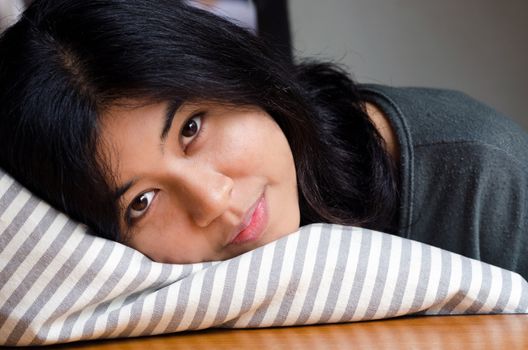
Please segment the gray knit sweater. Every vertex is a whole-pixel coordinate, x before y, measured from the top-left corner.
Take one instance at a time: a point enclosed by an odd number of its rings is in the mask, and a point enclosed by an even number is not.
[[[400,174],[401,178],[398,235],[423,242],[514,271],[528,278],[528,134],[515,124],[494,110],[462,93],[448,90],[416,88],[395,88],[377,85],[361,85],[365,99],[379,107],[390,120],[396,132],[400,148]]]

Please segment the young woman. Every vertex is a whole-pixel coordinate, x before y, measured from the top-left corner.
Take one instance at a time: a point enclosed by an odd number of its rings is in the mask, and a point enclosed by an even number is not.
[[[527,241],[528,219],[528,140],[526,133],[491,109],[462,94],[450,91],[355,85],[344,72],[332,64],[312,62],[290,64],[267,48],[259,39],[223,19],[173,0],[36,0],[0,41],[0,166],[35,193],[74,218],[89,225],[97,235],[124,242],[158,261],[183,263],[230,258],[281,237],[310,222],[328,222],[364,226],[419,240],[528,275]]]

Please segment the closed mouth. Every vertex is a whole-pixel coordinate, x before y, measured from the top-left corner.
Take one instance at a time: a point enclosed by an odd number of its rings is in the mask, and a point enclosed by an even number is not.
[[[268,220],[268,210],[264,192],[255,203],[250,208],[247,212],[241,224],[237,228],[235,237],[230,242],[230,244],[239,244],[251,242],[258,240],[262,235]]]

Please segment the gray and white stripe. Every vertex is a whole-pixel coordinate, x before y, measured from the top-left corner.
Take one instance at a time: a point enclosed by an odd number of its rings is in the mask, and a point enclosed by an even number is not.
[[[528,283],[517,274],[420,243],[378,232],[357,228],[325,224],[310,225],[277,241],[227,261],[186,265],[171,265],[152,262],[136,251],[117,243],[91,236],[86,229],[41,201],[0,171],[0,345],[41,345],[81,340],[155,334],[213,327],[259,327],[354,321],[393,317],[407,314],[528,313]]]

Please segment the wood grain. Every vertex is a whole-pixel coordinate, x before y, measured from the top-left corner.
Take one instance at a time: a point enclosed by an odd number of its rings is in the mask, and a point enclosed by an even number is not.
[[[141,349],[154,350],[177,349],[353,349],[460,349],[468,350],[475,349],[528,349],[528,315],[483,315],[481,316],[455,316],[411,317],[386,320],[343,324],[322,325],[260,329],[230,330],[218,329],[130,339],[82,342],[52,348],[74,348],[88,350]]]

